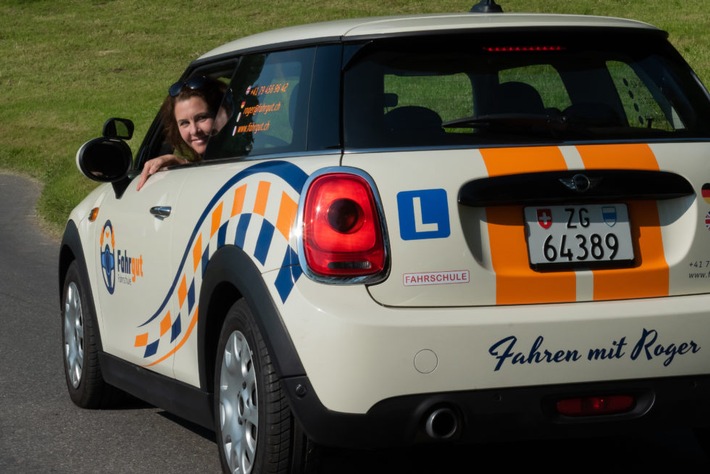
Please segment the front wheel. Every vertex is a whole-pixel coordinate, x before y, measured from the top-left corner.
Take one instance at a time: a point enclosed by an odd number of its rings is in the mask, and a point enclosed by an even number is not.
[[[215,421],[217,441],[223,472],[244,474],[257,473],[269,473],[290,474],[308,472],[315,468],[315,452],[313,446],[299,430],[290,409],[263,338],[250,310],[244,300],[239,300],[230,309],[224,322],[220,336],[215,368]]]
[[[98,359],[99,345],[99,334],[95,324],[95,319],[88,301],[88,283],[74,260],[67,269],[62,295],[62,342],[65,378],[70,397],[77,406],[84,408],[101,408],[110,406],[118,402],[122,397],[122,392],[104,381]]]

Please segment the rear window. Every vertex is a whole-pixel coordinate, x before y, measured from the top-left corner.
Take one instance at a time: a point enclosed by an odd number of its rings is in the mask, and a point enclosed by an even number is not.
[[[350,60],[344,76],[344,119],[345,145],[350,148],[372,148],[414,146],[483,145],[601,140],[707,140],[710,136],[710,111],[706,92],[687,65],[661,34],[641,32],[625,33],[614,30],[550,33],[465,34],[382,40],[349,47]]]

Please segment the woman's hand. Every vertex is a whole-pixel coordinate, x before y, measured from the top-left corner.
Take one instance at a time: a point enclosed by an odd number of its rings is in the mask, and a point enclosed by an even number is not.
[[[144,165],[140,176],[139,177],[136,189],[138,192],[143,186],[149,177],[161,169],[167,166],[181,164],[185,164],[189,161],[185,159],[172,154],[166,154],[146,161]]]

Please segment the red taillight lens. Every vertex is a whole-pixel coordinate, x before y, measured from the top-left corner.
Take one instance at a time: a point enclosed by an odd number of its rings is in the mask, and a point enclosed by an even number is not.
[[[376,202],[371,187],[363,177],[347,173],[333,173],[319,176],[311,183],[304,201],[302,238],[306,263],[314,273],[324,276],[342,277],[372,275],[384,270],[386,254]]]
[[[578,397],[560,400],[556,404],[556,408],[559,413],[566,416],[590,416],[607,415],[627,412],[633,409],[635,405],[635,397],[628,395],[610,395],[608,396],[596,396]]]

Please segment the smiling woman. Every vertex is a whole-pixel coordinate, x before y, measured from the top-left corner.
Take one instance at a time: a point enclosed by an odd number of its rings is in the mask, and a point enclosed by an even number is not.
[[[140,190],[150,176],[164,167],[172,165],[181,165],[201,160],[206,150],[210,137],[219,132],[231,110],[225,110],[223,103],[227,86],[224,82],[205,76],[196,76],[183,81],[178,81],[171,86],[160,112],[165,128],[166,138],[173,149],[173,153],[164,154],[149,160],[144,164],[136,189]]]

